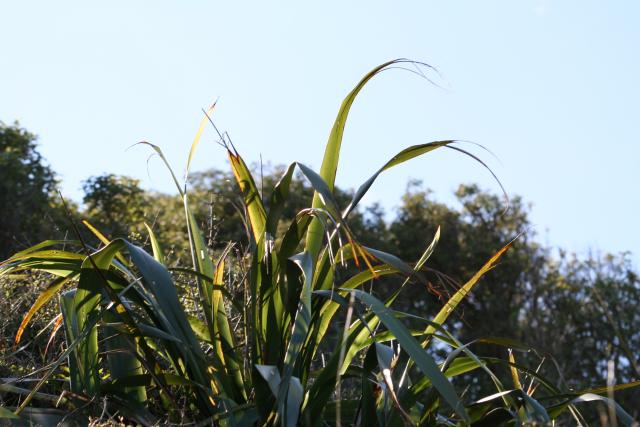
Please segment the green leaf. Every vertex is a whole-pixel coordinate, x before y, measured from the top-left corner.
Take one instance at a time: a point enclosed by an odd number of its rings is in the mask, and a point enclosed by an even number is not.
[[[389,68],[397,64],[411,62],[403,59],[396,59],[377,66],[363,77],[342,102],[327,142],[320,171],[320,175],[327,185],[329,190],[333,191],[345,126],[352,105],[355,99],[364,86],[375,76],[384,70]],[[317,258],[321,245],[323,233],[322,227],[319,221],[314,220],[310,226],[307,236],[305,248],[311,255],[313,259]],[[319,193],[314,194],[312,208],[320,208],[322,204]]]
[[[226,376],[232,380],[233,390],[227,390],[231,397],[239,400],[247,398],[243,385],[242,373],[239,366],[238,358],[234,350],[235,346],[224,304],[219,290],[213,289],[217,270],[210,256],[208,247],[201,231],[197,224],[195,217],[189,207],[186,195],[184,201],[185,212],[187,219],[189,236],[194,268],[200,275],[198,279],[198,288],[207,326],[216,351],[217,357],[221,364],[219,368],[226,372]]]
[[[236,153],[229,150],[228,155],[234,175],[244,197],[244,203],[246,208],[255,242],[261,241],[266,228],[266,212],[256,185],[254,180],[250,172],[243,159]]]
[[[288,424],[291,417],[292,402],[296,402],[295,397],[290,397],[290,393],[298,393],[290,388],[296,361],[301,350],[307,338],[311,322],[311,292],[313,276],[313,265],[311,257],[306,251],[293,257],[292,260],[298,265],[304,276],[304,282],[301,291],[298,308],[295,318],[293,327],[284,360],[282,380],[278,391],[277,400],[278,413],[282,419],[286,419]],[[299,405],[295,409],[297,414],[299,411]]]
[[[572,400],[571,403],[578,403],[599,401],[604,402],[608,405],[613,405],[615,409],[616,414],[619,420],[626,426],[631,427],[634,425],[634,421],[632,418],[620,405],[610,398],[591,393],[587,393],[579,396]]]
[[[619,391],[633,388],[640,387],[640,380],[637,380],[626,383],[609,386],[605,386],[583,390],[577,393],[581,395],[584,394],[602,394],[607,393],[611,391]]]
[[[275,186],[271,196],[269,212],[267,218],[267,223],[266,228],[268,233],[275,236],[277,229],[278,222],[281,216],[285,206],[285,204],[289,196],[291,181],[296,164],[294,163],[289,166],[284,174]]]
[[[131,376],[143,374],[143,368],[138,356],[138,346],[129,331],[124,331],[114,328],[112,323],[105,326],[105,332],[106,338],[102,341],[107,353],[107,360],[109,367],[109,375],[114,380]],[[141,406],[145,404],[147,400],[146,390],[144,386],[134,386],[132,387],[123,387],[118,390],[118,394],[128,402],[137,405]],[[108,311],[104,314],[103,319],[108,322],[114,322],[118,317],[113,313]],[[111,310],[118,311],[115,308]]]
[[[210,116],[213,112],[217,103],[213,103],[206,112],[204,110],[204,116],[200,124],[191,146],[188,157],[185,170],[185,186],[188,181],[189,172],[191,163],[192,160],[198,145],[199,145],[204,128],[206,124],[210,119]]]
[[[453,295],[445,304],[435,317],[434,316],[433,322],[439,325],[443,325],[452,312],[455,310],[460,303],[479,281],[482,276],[492,268],[497,261],[511,245],[515,241],[511,241],[490,258],[474,276]],[[430,325],[425,330],[426,335],[430,335],[434,333],[436,329]],[[421,344],[425,348],[427,348],[430,342],[430,337],[427,337],[425,341]]]
[[[191,268],[171,267],[167,269],[170,272],[176,272],[191,275],[201,280],[205,280],[214,283],[222,283],[214,277],[205,275]],[[211,285],[211,290],[219,292],[227,299],[224,301],[230,303],[238,312],[242,312],[242,305],[237,302],[234,298],[234,294],[232,293],[223,285],[213,284],[215,285]],[[218,272],[219,268],[216,266],[216,275]]]
[[[312,207],[317,208],[324,207],[336,222],[341,220],[341,215],[331,190],[327,182],[318,174],[310,168],[300,163],[296,163],[299,168],[310,183],[318,196],[321,203]]]
[[[419,271],[430,257],[433,253],[438,242],[440,238],[440,226],[438,226],[435,233],[433,238],[429,246],[425,250],[416,264],[414,268],[415,271]]]
[[[447,402],[463,420],[468,421],[468,416],[452,385],[440,370],[433,359],[420,345],[398,319],[391,314],[389,309],[381,302],[378,299],[367,293],[357,289],[352,291],[358,299],[370,307],[373,312],[379,317],[381,321],[395,336],[404,351],[406,351],[419,369],[428,377],[433,385]]]
[[[183,344],[180,339],[160,329],[144,323],[137,323],[137,325],[144,337],[149,337],[173,342],[179,344]],[[123,334],[127,334],[132,332],[128,325],[124,323],[115,321],[116,317],[106,316],[104,325],[110,329],[113,329],[113,334],[117,332]]]
[[[371,269],[364,270],[358,273],[341,284],[338,288],[347,290],[356,288],[376,278],[397,273],[398,270],[388,265],[375,266]],[[333,318],[339,307],[340,304],[330,298],[325,302],[320,310],[320,316],[317,325],[317,334],[315,338],[316,346],[320,343],[330,325]],[[318,290],[313,293],[327,296],[326,292],[334,292],[326,290]],[[346,295],[347,291],[339,292],[342,296]]]
[[[304,396],[304,390],[298,377],[291,377],[288,384],[284,385],[277,367],[272,365],[256,365],[256,369],[268,384],[271,391],[276,399],[280,399],[279,395],[282,388],[287,388],[286,406],[283,412],[279,412],[282,420],[287,427],[294,427],[298,425],[298,420],[301,406]]]
[[[403,261],[399,258],[394,255],[381,251],[366,247],[364,249],[369,253],[379,260],[392,267],[398,271],[406,274],[410,276],[415,274],[417,272]]]
[[[456,142],[452,140],[447,140],[445,141],[436,141],[412,146],[403,150],[397,154],[380,168],[377,172],[361,185],[355,193],[350,203],[346,209],[343,216],[346,217],[358,204],[381,173],[388,169],[421,155]]]
[[[134,145],[146,145],[152,148],[164,163],[171,176],[176,187],[181,197],[184,197],[184,191],[172,169],[168,161],[164,155],[162,151],[158,146],[153,144],[146,141],[142,141]]]
[[[7,260],[3,265],[4,266],[20,261],[35,259],[53,261],[53,260],[62,261],[74,261],[83,260],[86,256],[72,252],[54,249],[49,250],[35,251],[24,251],[23,253],[17,254]]]
[[[9,258],[0,262],[0,269],[5,269],[7,265],[12,263],[17,260],[24,259],[24,257],[48,247],[60,245],[78,245],[80,242],[69,240],[46,240],[42,242],[16,253]],[[76,255],[82,259],[83,256],[72,252],[68,252],[71,254]]]
[[[80,425],[83,417],[69,414],[69,411],[64,411],[53,408],[30,407],[24,409],[15,421],[9,421],[7,425],[12,426],[28,427],[33,426],[56,426],[61,425],[63,421],[70,425]]]
[[[297,427],[300,409],[304,396],[304,390],[300,381],[296,376],[291,377],[287,395],[286,422],[286,427]]]
[[[522,405],[528,421],[533,421],[546,425],[551,420],[546,410],[537,400],[530,396],[520,389],[513,389],[499,392],[485,397],[475,402],[474,405],[489,402],[496,399],[509,396],[513,396],[517,398],[520,405]]]
[[[4,407],[0,406],[0,418],[7,419],[19,419],[21,418],[12,411]]]
[[[369,313],[366,319],[359,311],[354,309],[353,313],[359,320],[352,323],[348,331],[346,339],[341,340],[339,345],[335,347],[326,365],[315,379],[308,393],[309,397],[305,402],[304,419],[318,420],[327,405],[328,400],[335,391],[336,378],[344,374],[356,354],[364,345],[379,322],[379,318]],[[350,303],[341,294],[340,288],[335,290],[315,290],[313,295],[319,295],[330,299],[347,310]]]
[[[481,367],[473,358],[467,357],[459,357],[449,364],[447,369],[444,371],[444,375],[449,378],[457,376],[472,371]]]
[[[72,348],[70,343],[76,343],[80,341],[81,337],[81,331],[77,326],[75,305],[74,302],[76,293],[75,289],[63,293],[60,297],[60,307],[62,315],[65,333],[65,338],[68,348]],[[74,346],[68,360],[69,370],[70,388],[72,392],[80,394],[84,392],[85,377],[83,367],[81,360],[83,358],[94,360],[90,355],[84,357],[76,351],[77,346]],[[84,344],[84,346],[92,349],[91,353],[95,354],[95,364],[97,364],[97,334],[94,333],[91,339],[91,345]],[[97,379],[87,381],[95,387],[94,383]],[[86,356],[88,352],[84,350]]]
[[[277,398],[278,396],[278,392],[281,382],[281,377],[277,367],[272,365],[256,365],[257,370],[267,383],[274,397]]]
[[[525,411],[527,415],[529,420],[533,421],[537,421],[538,423],[542,423],[542,425],[548,424],[551,420],[545,408],[535,399],[523,391],[521,395],[524,401]]]
[[[14,343],[17,345],[20,341],[23,333],[26,327],[35,313],[55,295],[56,295],[65,283],[74,278],[77,274],[73,273],[65,277],[59,277],[52,282],[49,286],[38,295],[38,297],[22,320],[15,337]]]
[[[559,405],[549,408],[550,415],[555,418],[559,415],[571,405],[577,403],[581,403],[602,402],[608,405],[612,405],[614,408],[619,421],[624,425],[628,427],[633,427],[635,424],[633,419],[618,403],[611,399],[594,393],[583,393]]]
[[[93,397],[99,394],[100,381],[99,377],[98,342],[97,329],[93,320],[100,315],[99,304],[104,286],[108,285],[104,283],[105,273],[111,264],[114,257],[124,246],[122,240],[115,240],[100,250],[86,257],[82,264],[77,290],[72,293],[66,293],[61,300],[61,305],[67,338],[67,345],[78,338],[80,342],[70,358],[70,366],[74,365],[77,370],[77,375],[72,373],[71,378],[77,380],[77,382],[72,381],[72,390],[77,393],[85,393]],[[71,363],[75,357],[75,364]],[[86,337],[84,330],[88,331]]]
[[[105,246],[109,244],[110,240],[100,231],[95,227],[87,220],[82,220],[83,225],[89,229]],[[116,258],[124,265],[128,264],[127,260],[119,253],[116,253]]]
[[[149,237],[151,244],[154,257],[160,264],[166,265],[165,261],[165,257],[160,245],[157,239],[156,235],[150,226],[145,222],[144,225],[148,231]]]

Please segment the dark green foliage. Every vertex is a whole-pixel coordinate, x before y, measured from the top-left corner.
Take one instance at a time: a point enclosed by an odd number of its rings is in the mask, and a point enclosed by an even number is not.
[[[128,236],[132,234],[139,236],[143,230],[144,217],[148,215],[149,206],[148,197],[143,189],[139,185],[139,181],[130,177],[108,174],[88,178],[83,184],[85,210],[84,215],[91,220],[93,225],[109,236]]]
[[[37,150],[37,137],[16,124],[10,125],[0,122],[0,204],[2,211],[0,218],[0,259],[4,259],[15,250],[28,246],[46,238],[54,238],[57,230],[66,224],[55,193],[57,182],[56,176]]]
[[[542,279],[533,286],[524,303],[520,321],[522,331],[530,343],[550,353],[555,359],[566,383],[572,388],[580,387],[598,378],[602,382],[607,380],[609,367],[613,367],[612,378],[615,383],[621,383],[640,378],[640,316],[637,309],[640,298],[640,279],[628,256],[624,254],[617,256],[607,255],[601,256],[593,255],[583,259],[561,253],[558,259],[549,261],[545,266]],[[640,416],[640,392],[636,389],[626,391],[616,395],[618,401],[629,408],[635,408],[631,415]]]
[[[392,250],[406,259],[414,259],[419,255],[415,248],[419,240],[417,230],[422,230],[429,236],[439,224],[442,228],[442,237],[429,265],[433,269],[448,276],[428,272],[433,287],[431,295],[422,289],[408,289],[398,302],[407,311],[412,309],[432,313],[439,308],[438,296],[450,293],[454,285],[447,277],[458,283],[465,280],[494,252],[505,242],[524,232],[514,243],[497,268],[487,274],[456,316],[458,335],[463,342],[485,336],[502,336],[518,339],[556,358],[571,387],[584,389],[595,378],[605,381],[607,360],[615,361],[617,383],[638,379],[638,350],[640,346],[640,319],[633,307],[640,298],[640,280],[627,256],[592,256],[582,259],[562,253],[558,257],[537,242],[528,216],[529,209],[518,196],[511,199],[508,212],[501,197],[481,191],[477,186],[461,186],[456,194],[462,208],[458,210],[434,201],[418,183],[411,183],[408,188],[397,216],[389,226]],[[501,357],[504,351],[493,347],[485,351]],[[547,359],[545,370],[556,371],[553,361]],[[630,391],[627,402],[633,398]]]

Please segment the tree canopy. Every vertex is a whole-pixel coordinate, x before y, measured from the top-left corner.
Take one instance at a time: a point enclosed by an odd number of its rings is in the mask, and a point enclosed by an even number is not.
[[[0,122],[0,204],[2,211],[0,218],[0,258],[3,259],[18,248],[27,246],[45,238],[53,237],[51,233],[63,225],[63,216],[55,192],[58,181],[55,173],[37,150],[37,137],[21,127],[17,122],[11,125]]]

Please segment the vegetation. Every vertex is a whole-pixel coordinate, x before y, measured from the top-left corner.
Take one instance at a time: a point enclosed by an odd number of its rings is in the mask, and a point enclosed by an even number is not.
[[[216,170],[191,176],[189,191],[174,177],[179,197],[145,193],[134,180],[107,175],[89,179],[85,186],[88,221],[82,231],[72,226],[75,239],[49,240],[16,253],[0,264],[0,278],[11,302],[25,286],[40,291],[31,307],[18,300],[24,319],[3,328],[17,330],[16,345],[23,345],[30,321],[51,333],[46,347],[31,339],[31,353],[43,357],[29,362],[22,372],[10,371],[0,385],[0,417],[15,423],[34,421],[49,424],[65,420],[82,424],[89,417],[118,417],[144,426],[163,422],[205,425],[547,425],[553,423],[588,424],[594,417],[631,426],[637,413],[628,414],[618,402],[637,397],[639,320],[630,304],[640,296],[640,283],[627,259],[581,260],[563,256],[557,261],[527,233],[527,209],[517,197],[506,214],[499,198],[466,185],[456,193],[464,208],[461,213],[433,201],[419,182],[409,185],[396,219],[388,225],[379,206],[361,212],[357,205],[380,173],[433,150],[449,147],[462,151],[455,141],[438,141],[410,147],[397,154],[351,195],[334,186],[344,126],[353,101],[367,82],[380,72],[403,63],[393,60],[368,73],[343,102],[328,141],[320,174],[297,162],[257,180],[225,135],[219,135],[229,157],[233,177]],[[21,357],[19,348],[4,353],[4,360]],[[568,344],[557,349],[549,336],[560,337]],[[199,142],[199,131],[188,158],[192,157]],[[147,143],[166,162],[159,148]]]
[[[0,121],[0,206],[4,207],[0,220],[0,242],[4,242],[0,248],[0,259],[5,259],[19,247],[24,247],[35,243],[42,239],[54,237],[50,234],[63,217],[55,192],[57,178],[54,172],[43,160],[37,150],[36,137],[23,129],[17,124],[7,125]]]
[[[85,194],[83,201],[86,207],[85,215],[101,230],[111,236],[126,236],[135,233],[139,236],[142,231],[141,227],[144,222],[146,209],[148,209],[148,200],[144,191],[139,186],[139,181],[131,178],[109,174],[94,176],[85,181],[83,187]]]

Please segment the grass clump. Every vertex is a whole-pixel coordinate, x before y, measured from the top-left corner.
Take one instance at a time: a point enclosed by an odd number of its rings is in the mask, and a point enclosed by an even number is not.
[[[23,329],[40,307],[59,298],[60,314],[52,328],[64,334],[65,347],[49,363],[28,376],[3,381],[4,398],[0,416],[12,422],[76,420],[79,424],[89,416],[117,417],[146,426],[163,422],[203,425],[385,425],[452,425],[549,424],[567,414],[582,424],[581,402],[604,401],[621,424],[631,426],[633,419],[606,394],[612,390],[638,386],[634,383],[580,391],[558,389],[556,382],[521,364],[517,352],[530,350],[526,345],[505,338],[486,337],[467,343],[460,342],[445,327],[448,318],[485,273],[492,269],[510,244],[496,253],[451,296],[433,319],[394,310],[394,302],[409,283],[423,281],[421,272],[438,246],[439,230],[425,246],[419,259],[409,264],[393,255],[364,245],[349,226],[349,216],[381,173],[414,158],[446,146],[463,152],[452,140],[431,142],[403,149],[380,168],[356,191],[347,207],[338,205],[333,192],[343,133],[351,105],[363,87],[381,71],[411,63],[403,59],[381,64],[364,77],[342,103],[328,142],[319,174],[301,163],[291,163],[264,200],[246,163],[225,135],[219,134],[241,193],[249,244],[243,248],[231,243],[222,251],[213,253],[192,212],[186,188],[171,171],[184,207],[192,265],[173,267],[167,263],[162,244],[151,227],[146,227],[152,253],[122,238],[110,239],[88,223],[84,224],[102,241],[100,247],[90,247],[77,230],[78,241],[47,241],[15,254],[0,265],[3,276],[35,270],[55,277],[42,292],[18,329]],[[311,205],[290,218],[283,218],[295,171],[301,173],[316,192]],[[494,389],[481,396],[466,396],[464,382],[481,375],[490,378]],[[366,291],[363,286],[393,275],[402,277],[401,284],[388,295]],[[482,357],[471,350],[478,344],[500,346],[510,349],[507,359]],[[211,110],[200,127],[189,156],[190,163]],[[159,147],[145,143],[157,152],[171,170]]]

